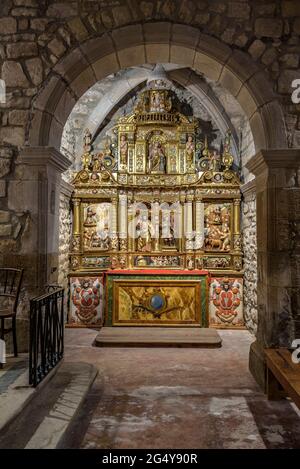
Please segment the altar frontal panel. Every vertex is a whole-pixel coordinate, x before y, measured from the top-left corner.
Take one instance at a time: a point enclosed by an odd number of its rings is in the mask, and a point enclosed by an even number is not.
[[[154,280],[152,275],[150,278],[128,278],[128,274],[125,278],[113,276],[107,278],[107,306],[106,325],[121,326],[135,325],[180,326],[205,326],[207,321],[207,313],[206,294],[207,286],[206,277],[196,278],[188,278],[180,279],[172,277],[166,278],[156,277]]]

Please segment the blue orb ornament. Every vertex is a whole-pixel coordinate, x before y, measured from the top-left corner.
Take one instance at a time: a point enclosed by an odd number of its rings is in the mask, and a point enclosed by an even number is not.
[[[164,299],[161,295],[157,294],[156,294],[152,296],[150,302],[152,308],[156,310],[157,310],[161,309],[164,305]]]

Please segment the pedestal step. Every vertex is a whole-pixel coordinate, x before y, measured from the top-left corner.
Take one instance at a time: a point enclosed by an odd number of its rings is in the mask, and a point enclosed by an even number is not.
[[[218,333],[215,329],[203,328],[186,328],[136,327],[103,327],[100,331],[95,340],[94,345],[98,347],[185,347],[216,348],[221,347],[222,341]]]

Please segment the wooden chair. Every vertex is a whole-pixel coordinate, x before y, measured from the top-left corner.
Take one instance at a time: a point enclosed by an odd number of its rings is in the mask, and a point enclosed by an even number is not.
[[[13,336],[14,356],[18,356],[16,328],[16,317],[17,309],[23,276],[24,269],[6,268],[0,268],[0,321],[1,319],[0,337],[3,341],[5,334],[12,332]],[[5,329],[5,319],[11,319],[12,323],[11,327],[9,329]]]

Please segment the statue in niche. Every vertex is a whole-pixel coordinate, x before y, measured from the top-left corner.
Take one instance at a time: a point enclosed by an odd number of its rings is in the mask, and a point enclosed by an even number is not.
[[[166,214],[163,214],[162,219],[161,231],[162,243],[162,248],[168,249],[172,248],[176,248],[175,233],[175,213],[172,211]]]
[[[150,172],[156,172],[165,173],[166,171],[166,159],[163,147],[161,143],[157,141],[154,141],[149,147],[149,168]]]
[[[88,206],[90,207],[87,207],[86,217],[84,223],[84,225],[89,226],[96,226],[97,222],[97,213],[94,209],[93,206]]]
[[[226,251],[224,252],[230,251],[231,241],[230,219],[230,215],[227,207],[222,207],[217,205],[209,210],[205,217],[205,248],[209,250]]]
[[[150,252],[152,249],[152,236],[154,232],[154,229],[152,224],[147,214],[141,214],[139,218],[139,220],[136,227],[137,243],[137,250],[140,252]]]
[[[194,146],[193,137],[192,135],[188,135],[188,136],[185,149],[186,153],[186,160],[189,165],[193,163],[194,153]]]
[[[90,129],[86,129],[84,135],[83,140],[84,144],[83,148],[85,153],[90,153],[92,149],[92,135],[89,130]]]
[[[213,150],[212,154],[210,156],[210,169],[214,171],[219,171],[220,169],[221,159],[220,154],[216,151],[218,150]]]
[[[123,167],[127,165],[128,148],[128,144],[127,139],[125,134],[122,134],[120,137],[120,162]]]
[[[164,111],[164,95],[162,92],[158,91],[153,91],[151,94],[150,108],[150,112],[151,112],[160,111],[158,112]]]

